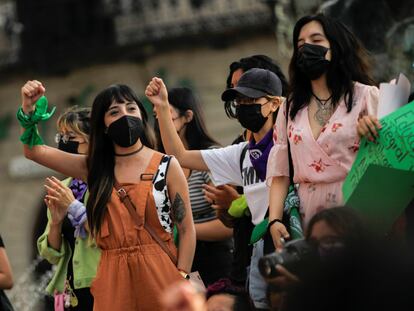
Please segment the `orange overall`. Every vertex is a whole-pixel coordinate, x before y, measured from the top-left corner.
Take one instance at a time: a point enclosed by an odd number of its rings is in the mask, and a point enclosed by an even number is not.
[[[160,310],[160,304],[159,299],[164,289],[176,281],[183,279],[168,255],[166,253],[144,228],[145,221],[167,245],[171,252],[176,256],[177,252],[171,234],[165,231],[160,224],[152,192],[152,178],[142,178],[138,184],[121,184],[136,207],[135,221],[122,201],[114,188],[107,206],[107,210],[99,233],[96,238],[97,245],[103,250],[96,277],[91,287],[91,291],[94,297],[94,311],[113,311]],[[155,152],[144,174],[155,174],[163,154]]]

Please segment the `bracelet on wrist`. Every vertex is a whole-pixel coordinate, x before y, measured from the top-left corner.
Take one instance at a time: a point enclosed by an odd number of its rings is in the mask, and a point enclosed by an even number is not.
[[[283,224],[282,220],[276,218],[276,219],[271,220],[268,224],[267,229],[270,230],[270,228],[274,223],[278,222],[282,224]]]

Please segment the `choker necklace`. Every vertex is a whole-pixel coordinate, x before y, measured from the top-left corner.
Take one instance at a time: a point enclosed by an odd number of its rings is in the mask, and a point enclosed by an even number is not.
[[[329,98],[325,99],[321,99],[314,94],[312,93],[313,96],[316,100],[319,108],[323,110],[328,110],[329,108],[328,106],[327,108],[328,101],[329,103],[332,97],[332,94]]]
[[[128,156],[133,155],[139,152],[143,149],[144,145],[142,143],[141,146],[136,150],[129,153],[123,154],[119,154],[115,153],[115,156],[124,157]]]

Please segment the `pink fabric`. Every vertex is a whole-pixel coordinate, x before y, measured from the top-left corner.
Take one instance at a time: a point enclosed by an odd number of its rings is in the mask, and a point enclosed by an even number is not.
[[[355,83],[354,90],[354,106],[349,114],[346,109],[345,101],[341,100],[336,110],[322,130],[318,138],[314,140],[308,117],[308,106],[300,110],[293,121],[289,117],[288,127],[286,127],[286,103],[282,108],[283,113],[279,113],[274,128],[274,146],[270,152],[267,169],[267,185],[271,184],[272,177],[283,176],[289,176],[288,154],[286,137],[288,134],[294,168],[294,182],[299,184],[298,192],[300,199],[302,219],[305,227],[312,216],[322,209],[337,206],[343,204],[342,185],[355,159],[359,146],[360,141],[356,128],[359,116],[369,114],[376,116],[379,91],[376,87]]]
[[[64,307],[65,303],[64,302],[64,298],[65,294],[61,293],[55,293],[54,296],[54,311],[64,311]]]

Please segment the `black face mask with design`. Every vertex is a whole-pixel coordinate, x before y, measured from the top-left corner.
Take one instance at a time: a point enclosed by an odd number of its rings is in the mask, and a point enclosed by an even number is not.
[[[299,48],[297,60],[296,64],[301,71],[311,80],[315,80],[322,76],[327,70],[330,64],[329,60],[325,59],[326,54],[329,49],[323,46],[310,44],[305,43],[304,45]]]
[[[129,147],[135,144],[142,136],[144,132],[144,127],[143,122],[140,118],[133,116],[128,116],[128,115],[120,118],[109,125],[107,133],[114,143],[121,147]]]
[[[237,118],[240,124],[245,128],[255,133],[259,131],[267,121],[268,117],[264,117],[261,112],[261,104],[251,104],[249,105],[240,105],[236,107]]]
[[[79,142],[75,141],[67,141],[66,143],[61,140],[59,140],[58,145],[58,149],[63,151],[66,152],[74,154],[78,154]]]

